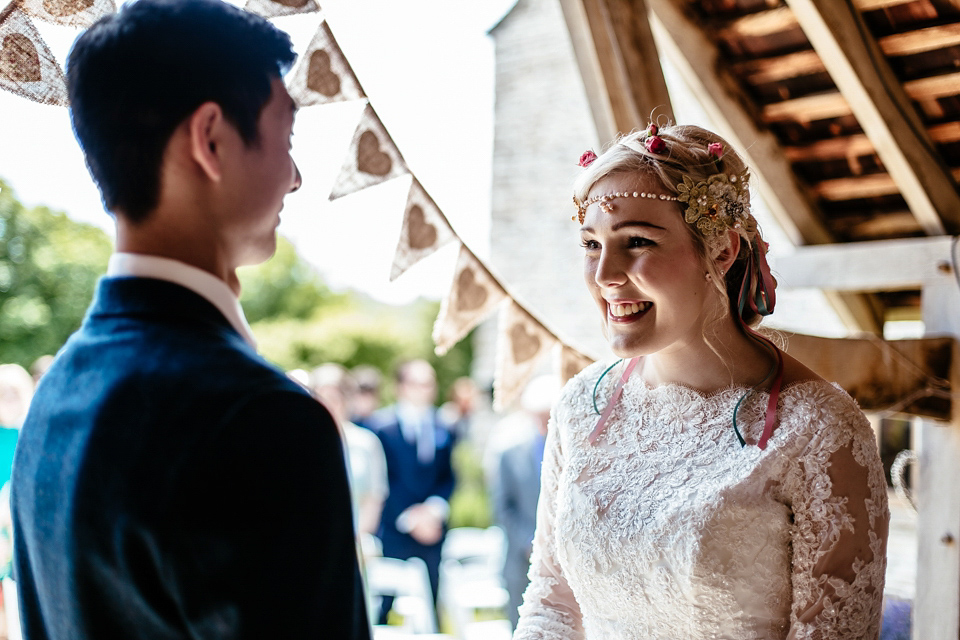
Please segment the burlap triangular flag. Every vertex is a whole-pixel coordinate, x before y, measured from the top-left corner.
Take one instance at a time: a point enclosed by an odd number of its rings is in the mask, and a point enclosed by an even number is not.
[[[324,20],[303,55],[290,81],[288,89],[291,96],[298,105],[304,106],[360,99],[366,97],[352,69],[336,41],[326,21]]]
[[[320,11],[320,6],[313,0],[248,0],[244,8],[248,11],[269,18],[281,16],[315,12]]]
[[[557,370],[559,374],[561,382],[564,384],[585,368],[594,362],[594,359],[581,353],[575,349],[561,343],[558,355]]]
[[[81,28],[86,28],[104,16],[116,12],[116,6],[113,0],[19,0],[20,9],[32,16],[50,23]]]
[[[352,140],[343,166],[329,197],[331,201],[374,185],[379,184],[408,173],[408,169],[399,151],[369,103],[364,110]]]
[[[446,218],[430,196],[425,191],[417,179],[413,178],[405,207],[403,223],[389,279],[393,281],[415,263],[437,251],[439,248],[457,237],[451,228]]]
[[[557,338],[532,316],[512,300],[502,308],[499,319],[499,335],[497,343],[496,366],[494,385],[494,410],[505,410],[521,393],[536,371],[537,364],[543,355],[552,349],[557,342]]]
[[[462,246],[459,255],[450,292],[443,300],[433,331],[436,354],[442,355],[485,318],[507,295],[500,285],[466,246]]]
[[[68,95],[63,72],[27,15],[18,8],[15,1],[0,11],[0,87],[26,98],[45,104],[60,106],[68,106]]]

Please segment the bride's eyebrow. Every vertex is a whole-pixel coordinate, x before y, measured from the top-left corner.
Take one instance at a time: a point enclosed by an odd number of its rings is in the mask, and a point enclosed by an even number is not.
[[[649,222],[641,221],[622,220],[616,223],[612,227],[612,231],[617,231],[623,228],[636,227],[660,230],[667,230],[663,227]]]

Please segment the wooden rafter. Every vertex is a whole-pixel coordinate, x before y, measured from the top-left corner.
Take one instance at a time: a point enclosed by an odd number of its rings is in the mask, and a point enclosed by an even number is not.
[[[960,231],[960,197],[953,177],[938,155],[917,114],[858,11],[847,4],[828,0],[786,0],[796,18],[865,132],[911,210],[930,235]],[[956,92],[958,84],[951,89]]]
[[[887,196],[894,195],[901,191],[900,186],[890,174],[883,173],[852,177],[848,177],[826,180],[811,185],[812,190],[821,198],[832,201],[843,201],[855,199]],[[950,171],[951,177],[960,181],[960,168],[955,168]]]
[[[736,63],[734,67],[736,73],[754,85],[779,81],[826,71],[826,67],[815,50],[805,50],[788,54],[764,58],[755,58]],[[910,55],[960,45],[960,23],[952,23],[891,35],[878,39],[878,44],[886,57],[896,57]]]
[[[853,109],[842,93],[838,91],[831,91],[768,104],[763,107],[762,116],[765,122],[771,123],[785,120],[812,121],[828,118],[836,118],[854,114]],[[919,102],[954,96],[960,94],[960,71],[922,78],[902,83],[903,90],[908,97]]]
[[[673,61],[718,126],[721,134],[745,152],[755,173],[763,197],[789,237],[796,245],[830,243],[834,238],[824,224],[821,215],[798,182],[780,144],[771,131],[759,129],[753,114],[745,108],[747,100],[739,90],[734,79],[719,69],[719,52],[716,45],[699,24],[684,13],[674,0],[647,0],[655,15],[650,19],[660,47]],[[841,316],[853,328],[873,333],[881,332],[882,322],[873,305],[864,296],[857,294],[835,294],[831,299]]]
[[[786,146],[784,150],[790,162],[820,162],[833,159],[853,158],[875,153],[875,148],[866,135],[862,134],[824,139],[805,145]],[[927,128],[927,134],[931,140],[937,143],[951,143],[960,141],[960,122],[948,122]]]
[[[586,89],[599,139],[604,143],[621,134],[646,125],[652,111],[674,118],[656,46],[651,34],[644,0],[561,0],[561,5]]]
[[[765,37],[797,27],[799,23],[789,8],[785,7],[776,7],[776,8],[736,18],[721,26],[718,30],[724,35],[730,37]],[[915,0],[854,0],[854,4],[859,11],[868,11],[886,8],[910,3]]]

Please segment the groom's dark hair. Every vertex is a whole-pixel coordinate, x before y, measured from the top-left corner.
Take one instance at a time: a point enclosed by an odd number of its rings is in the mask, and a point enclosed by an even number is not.
[[[99,187],[106,209],[137,223],[159,204],[161,158],[174,131],[201,103],[216,102],[247,145],[257,145],[259,114],[271,95],[271,79],[282,76],[296,59],[289,37],[261,17],[216,0],[139,0],[122,8],[117,14],[103,18],[78,38],[68,57],[67,76],[73,126],[93,178]]]

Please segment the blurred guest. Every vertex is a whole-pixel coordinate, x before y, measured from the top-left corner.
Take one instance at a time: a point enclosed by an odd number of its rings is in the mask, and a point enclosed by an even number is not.
[[[34,384],[32,376],[21,366],[17,364],[5,364],[0,366],[0,488],[9,481],[14,452],[20,429],[26,416],[34,390]]]
[[[441,547],[445,534],[449,508],[448,501],[453,491],[454,483],[451,455],[455,438],[449,426],[443,422],[434,406],[437,390],[435,372],[431,365],[422,359],[403,362],[395,372],[397,403],[373,414],[369,422],[370,428],[380,439],[386,453],[389,488],[378,533],[383,545],[383,555],[401,559],[417,556],[427,564],[433,595],[436,600]],[[386,599],[380,614],[384,622],[391,603]]]
[[[15,611],[15,600],[7,601],[13,594],[12,583],[7,579],[11,576],[12,562],[12,524],[9,497],[9,484],[14,454],[21,426],[27,413],[34,389],[34,380],[26,369],[16,364],[0,364],[0,579],[5,583],[3,595],[0,599],[0,633],[7,637],[16,632],[16,616],[8,617],[8,611]]]
[[[34,386],[38,383],[40,379],[46,372],[54,360],[54,356],[50,355],[43,355],[35,360],[30,366],[29,370],[34,382]]]
[[[380,372],[377,368],[367,365],[359,365],[352,370],[352,374],[357,386],[357,391],[352,397],[349,408],[350,421],[357,425],[366,427],[370,416],[377,410],[381,408],[381,393],[382,377]]]
[[[560,392],[559,380],[553,375],[543,375],[531,381],[521,395],[521,410],[518,415],[510,416],[511,426],[523,424],[517,418],[525,422],[526,439],[509,447],[501,453],[495,474],[491,482],[494,513],[497,524],[503,528],[507,537],[507,552],[503,573],[510,599],[507,613],[512,624],[516,626],[523,593],[528,583],[527,575],[536,523],[536,513],[540,490],[540,472],[550,411]]]
[[[347,409],[357,390],[356,382],[345,368],[335,363],[328,363],[314,369],[310,376],[310,387],[319,399],[329,410],[342,429],[347,451],[348,470],[350,478],[355,523],[359,534],[376,534],[384,502],[388,493],[386,460],[383,448],[378,437],[368,430],[358,426],[347,418]]]
[[[456,379],[449,390],[448,399],[440,408],[441,416],[445,423],[452,425],[458,439],[471,436],[473,416],[477,406],[478,390],[476,383],[469,377],[465,376]]]

